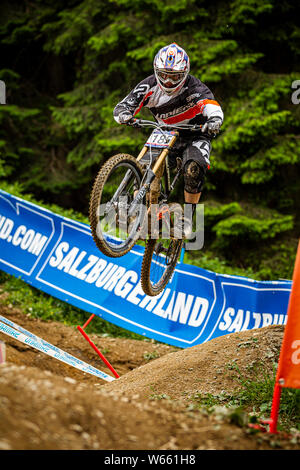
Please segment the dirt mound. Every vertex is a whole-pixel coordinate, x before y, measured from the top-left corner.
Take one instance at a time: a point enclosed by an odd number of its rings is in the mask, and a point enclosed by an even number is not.
[[[139,367],[122,377],[116,382],[111,383],[107,387],[119,394],[129,396],[132,392],[139,393],[142,398],[147,398],[164,394],[174,400],[189,400],[197,393],[210,393],[215,395],[224,391],[228,393],[240,387],[240,383],[236,380],[237,370],[245,377],[250,377],[260,372],[261,366],[272,371],[273,364],[278,358],[283,335],[283,326],[274,326],[258,330],[228,335],[214,339],[207,343],[167,354],[153,362]]]
[[[231,422],[223,408],[219,413],[210,414],[189,407],[196,393],[220,394],[222,390],[229,392],[239,387],[239,383],[235,380],[237,369],[245,376],[259,373],[260,363],[271,369],[278,358],[283,335],[283,326],[275,326],[234,334],[215,339],[205,344],[182,350],[155,342],[103,337],[94,334],[90,336],[121,377],[109,383],[64,364],[1,333],[0,339],[6,343],[7,363],[0,365],[0,449],[120,449],[171,449],[244,449],[274,449],[274,437],[263,433],[253,434],[249,427],[239,427]],[[1,314],[58,347],[102,370],[107,373],[112,374],[76,329],[59,323],[41,321],[24,315],[21,311],[2,306],[0,310]],[[290,440],[280,438],[280,448],[291,449],[297,448]]]

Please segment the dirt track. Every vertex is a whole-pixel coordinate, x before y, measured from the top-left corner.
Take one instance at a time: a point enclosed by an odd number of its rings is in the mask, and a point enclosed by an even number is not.
[[[6,343],[6,363],[0,366],[0,450],[59,449],[148,450],[205,449],[228,450],[299,449],[299,444],[288,438],[253,431],[247,426],[234,424],[223,407],[210,414],[195,408],[195,395],[201,393],[220,394],[222,390],[228,393],[239,387],[236,368],[246,377],[257,373],[257,366],[262,363],[271,370],[278,357],[283,335],[283,326],[274,326],[266,328],[228,335],[198,346],[183,350],[150,341],[140,341],[91,335],[92,339],[121,377],[109,383],[75,369],[1,333],[0,339]],[[52,322],[45,322],[25,316],[21,311],[2,306],[0,310],[1,315],[15,322],[49,342],[111,375],[111,373],[75,328]]]

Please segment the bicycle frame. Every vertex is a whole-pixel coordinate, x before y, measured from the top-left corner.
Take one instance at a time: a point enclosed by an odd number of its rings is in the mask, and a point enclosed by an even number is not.
[[[132,216],[135,212],[138,206],[143,200],[147,193],[156,189],[156,193],[158,193],[157,188],[152,188],[156,178],[157,186],[160,182],[163,175],[165,161],[170,149],[173,147],[179,135],[179,131],[175,130],[174,135],[171,139],[166,148],[162,149],[155,162],[152,169],[151,166],[152,162],[151,161],[145,173],[145,182],[139,190],[136,196],[129,207],[128,216]],[[199,130],[201,126],[191,125],[185,125],[171,126],[159,124],[153,121],[139,120],[135,119],[131,125],[134,127],[151,127],[159,129],[163,133],[163,128],[169,129],[178,129]],[[169,169],[167,165],[167,177],[166,181],[167,191],[166,197],[168,198],[171,192],[174,188],[176,182],[181,172],[181,169],[178,170],[171,184],[170,179]],[[136,160],[140,162],[148,150],[148,147],[145,145],[140,152]],[[152,197],[150,203],[158,203],[156,194],[155,197]]]

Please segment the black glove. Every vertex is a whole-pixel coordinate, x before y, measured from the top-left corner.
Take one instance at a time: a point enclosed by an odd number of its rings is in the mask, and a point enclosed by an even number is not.
[[[202,127],[202,132],[206,132],[207,131],[209,135],[215,135],[219,133],[221,125],[222,125],[222,121],[220,118],[216,117],[209,119]]]
[[[118,117],[120,124],[125,124],[130,121],[133,117],[133,115],[128,111],[122,111],[118,116]]]

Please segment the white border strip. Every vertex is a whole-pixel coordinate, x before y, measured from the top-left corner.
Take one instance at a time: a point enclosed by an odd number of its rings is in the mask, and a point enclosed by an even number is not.
[[[99,370],[79,359],[54,346],[35,335],[29,332],[13,322],[12,322],[1,316],[0,317],[5,323],[0,320],[0,332],[5,334],[46,354],[58,360],[74,367],[82,371],[98,377],[108,382],[114,381],[115,378]]]

